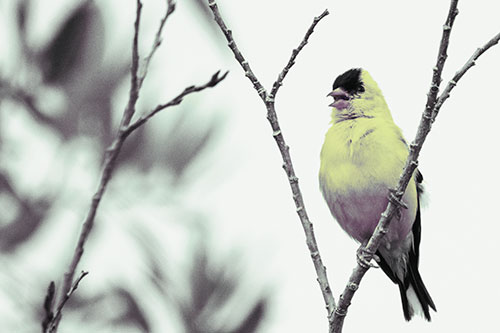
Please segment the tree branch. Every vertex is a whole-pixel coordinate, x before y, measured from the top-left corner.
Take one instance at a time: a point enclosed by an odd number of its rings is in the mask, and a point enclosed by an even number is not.
[[[199,86],[192,86],[186,87],[183,91],[170,101],[166,103],[159,105],[149,112],[142,116],[124,129],[124,135],[127,136],[136,129],[142,125],[146,122],[157,113],[162,110],[169,107],[180,104],[183,100],[184,97],[192,93],[201,91],[207,88],[213,87],[227,77],[228,71],[219,77],[220,71],[217,71],[206,84]]]
[[[428,133],[431,129],[431,116],[437,101],[437,96],[441,79],[441,75],[447,56],[447,50],[451,31],[455,18],[458,13],[457,6],[458,0],[452,0],[450,6],[446,22],[444,26],[436,65],[433,69],[433,77],[426,105],[421,119],[416,137],[410,146],[410,152],[397,186],[395,190],[390,190],[395,199],[390,200],[386,209],[381,215],[379,222],[366,246],[364,250],[368,254],[366,258],[369,262],[372,258],[372,255],[376,252],[385,234],[386,234],[392,218],[396,212],[400,209],[398,202],[400,202],[407,186],[418,164],[417,160],[421,149]],[[330,332],[341,333],[347,311],[355,292],[358,288],[362,278],[369,268],[368,266],[362,265],[358,262],[340,299],[339,304],[334,314]]]
[[[51,305],[48,303],[51,303],[54,295],[54,282],[52,281],[49,285],[48,293],[45,302],[44,307],[46,311],[46,319],[48,323],[55,321],[59,321],[62,314],[62,310],[64,306],[71,296],[76,290],[80,282],[89,272],[85,271],[81,271],[80,275],[74,282],[69,291],[62,296],[62,299],[55,312],[53,314],[51,310]],[[49,329],[49,333],[54,328],[49,326],[49,327],[45,326],[45,320],[43,325],[44,330]]]
[[[267,94],[265,89],[256,77],[249,65],[240,51],[237,46],[232,36],[232,31],[228,29],[219,12],[218,7],[214,0],[208,0],[208,4],[214,15],[214,19],[217,23],[225,36],[228,43],[228,47],[230,48],[239,64],[240,64],[245,72],[245,76],[251,81],[255,89],[261,98],[265,103]]]
[[[120,128],[127,126],[130,122],[135,112],[135,106],[137,101],[139,97],[139,88],[138,75],[139,59],[138,44],[140,21],[141,18],[142,4],[140,0],[136,0],[136,17],[134,25],[134,34],[132,46],[132,54],[131,77],[131,82],[129,94],[129,100],[121,121]]]
[[[448,83],[446,87],[439,97],[434,107],[432,118],[433,123],[438,114],[441,107],[445,101],[449,98],[451,90],[455,87],[458,82],[469,69],[475,65],[477,59],[485,52],[490,48],[498,43],[500,39],[500,33],[498,33],[484,45],[476,49],[476,50],[462,68],[457,71],[452,79]]]
[[[165,14],[161,21],[158,29],[156,33],[154,41],[149,54],[145,59],[143,67],[138,79],[138,85],[139,89],[141,88],[144,80],[147,74],[148,69],[152,58],[154,54],[161,44],[162,40],[161,36],[163,28],[169,16],[174,12],[176,7],[176,3],[172,0],[167,0],[167,9]]]
[[[228,46],[243,69],[247,78],[251,81],[255,89],[267,108],[267,118],[271,126],[274,138],[281,154],[283,162],[283,169],[285,170],[291,189],[297,212],[306,236],[306,241],[316,272],[318,282],[326,305],[329,319],[332,314],[335,307],[335,303],[327,277],[326,271],[321,258],[315,237],[312,223],[310,221],[306,211],[297,176],[295,174],[291,158],[289,151],[289,147],[286,143],[279,124],[275,109],[274,98],[286,75],[295,62],[296,57],[306,44],[315,27],[320,20],[330,13],[326,10],[319,16],[314,18],[314,20],[300,44],[297,48],[293,50],[291,58],[274,83],[270,95],[265,89],[255,75],[236,44],[231,31],[227,27],[214,0],[208,0],[208,4],[214,16],[215,20],[228,41]]]
[[[157,34],[156,40],[146,62],[146,70],[141,77],[138,73],[139,65],[138,38],[142,5],[141,1],[137,0],[136,16],[134,26],[134,35],[132,47],[131,86],[129,93],[129,100],[123,114],[118,132],[113,142],[106,150],[103,168],[97,190],[92,198],[90,208],[84,221],[82,227],[72,260],[66,273],[64,274],[63,285],[55,314],[52,319],[46,326],[45,332],[57,332],[58,325],[62,316],[62,310],[66,302],[77,287],[79,282],[87,273],[83,274],[73,283],[73,279],[77,267],[83,254],[85,244],[94,224],[96,214],[103,195],[110,180],[115,166],[116,160],[126,138],[136,129],[142,125],[156,113],[168,107],[180,104],[185,96],[191,93],[200,91],[206,88],[215,86],[225,78],[227,73],[220,77],[218,77],[219,72],[215,73],[207,84],[200,86],[192,86],[188,87],[174,99],[168,103],[160,105],[144,117],[142,117],[131,125],[129,125],[136,110],[136,103],[139,97],[139,92],[147,71],[147,67],[155,51],[159,45],[160,35],[164,24],[169,15],[174,11],[175,7],[172,1],[168,0],[167,12],[161,22]]]
[[[292,50],[292,54],[287,64],[283,70],[282,70],[277,79],[274,83],[270,94],[272,98],[275,98],[278,91],[282,84],[282,82],[288,73],[290,69],[295,63],[296,58],[299,53],[308,42],[309,37],[313,33],[314,29],[319,21],[329,14],[328,10],[325,10],[322,14],[314,18],[312,25],[310,26],[303,39],[297,48]]]

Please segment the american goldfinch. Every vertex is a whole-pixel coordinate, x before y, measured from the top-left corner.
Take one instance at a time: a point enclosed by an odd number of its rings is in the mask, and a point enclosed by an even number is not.
[[[365,69],[352,69],[337,77],[333,85],[333,90],[328,96],[334,97],[331,126],[327,132],[321,152],[321,159],[319,177],[320,189],[333,216],[348,234],[363,245],[367,243],[388,203],[389,190],[396,186],[408,155],[408,147],[399,128],[395,124],[382,93],[377,84]],[[409,321],[415,314],[421,314],[430,322],[429,307],[436,311],[436,307],[425,286],[418,270],[419,248],[421,234],[420,211],[420,196],[422,192],[422,176],[417,169],[407,188],[402,200],[405,205],[393,219],[380,247],[374,256],[385,274],[399,287],[405,320]]]

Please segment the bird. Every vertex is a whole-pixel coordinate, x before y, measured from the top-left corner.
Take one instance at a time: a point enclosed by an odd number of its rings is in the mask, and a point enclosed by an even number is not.
[[[332,91],[326,96],[333,96],[331,125],[326,134],[320,155],[319,185],[323,196],[333,216],[348,235],[361,244],[357,254],[360,265],[374,265],[364,260],[363,251],[389,201],[388,194],[397,184],[409,153],[408,145],[399,127],[395,124],[382,92],[367,70],[360,68],[353,68],[338,76],[333,83]],[[423,175],[416,169],[401,200],[404,207],[393,217],[390,225],[378,249],[373,256],[384,273],[399,287],[404,317],[409,322],[416,314],[423,315],[427,321],[431,320],[430,309],[436,311],[436,307],[419,273],[419,248],[421,237],[421,223],[420,204],[423,192]]]

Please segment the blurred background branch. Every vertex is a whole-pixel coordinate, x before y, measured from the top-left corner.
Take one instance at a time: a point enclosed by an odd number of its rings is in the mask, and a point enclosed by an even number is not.
[[[169,102],[154,107],[150,102],[134,103],[128,116],[131,126],[124,122],[114,142],[112,133],[118,124],[114,99],[126,80],[129,65],[125,54],[107,60],[106,25],[101,6],[92,1],[84,1],[63,12],[64,16],[45,44],[35,46],[29,36],[33,34],[31,21],[38,13],[38,1],[22,0],[7,6],[8,12],[16,14],[17,34],[10,36],[19,47],[17,60],[8,67],[0,66],[0,248],[6,269],[1,279],[2,293],[6,293],[5,284],[19,286],[8,288],[12,297],[5,300],[16,315],[3,317],[0,329],[19,332],[39,331],[42,320],[44,331],[53,331],[64,305],[64,318],[60,330],[75,332],[82,331],[164,332],[166,327],[179,332],[256,332],[266,316],[270,297],[261,292],[246,297],[245,306],[229,312],[235,302],[241,302],[241,273],[230,263],[236,258],[213,259],[209,218],[198,208],[183,203],[186,191],[197,184],[198,179],[184,176],[195,166],[206,163],[221,127],[220,119],[207,116],[205,124],[193,126],[193,106],[183,107],[171,120],[162,141],[152,140],[142,125],[160,110],[180,104],[185,96],[217,85],[226,75],[214,74],[206,84],[188,87]],[[47,294],[45,282],[68,261],[79,214],[85,210],[85,196],[89,197],[102,160],[98,153],[110,144],[114,145],[104,162],[116,159],[122,144],[123,149],[115,165],[114,179],[98,215],[91,214],[98,226],[87,240],[91,227],[83,229],[85,236],[76,250],[78,256],[67,275],[67,285],[58,292],[55,287],[61,282],[51,283]],[[145,96],[151,96],[152,88],[144,80],[150,66],[149,76],[157,76],[158,65],[151,59],[161,43],[161,33],[176,4],[169,0],[144,62],[137,61],[132,77],[135,82],[135,96],[142,86]],[[87,243],[84,267],[92,271],[92,275],[84,280],[76,293],[72,293],[86,272],[73,281],[72,277],[85,243]],[[41,157],[43,161],[36,174],[18,163],[32,163]],[[39,278],[31,279],[29,274],[16,275],[25,264]],[[137,28],[135,51],[143,48]],[[26,184],[27,175],[36,176],[37,181]],[[106,247],[111,234],[116,248]],[[132,121],[136,107],[143,115]],[[113,169],[105,166],[107,182]],[[25,298],[18,298],[21,288],[27,291]],[[114,265],[105,264],[104,258],[113,258]],[[35,259],[38,253],[50,260]],[[172,243],[179,252],[168,251]],[[128,280],[142,281],[138,286]],[[58,255],[48,254],[55,249]]]
[[[47,315],[52,318],[44,327],[44,331],[49,333],[56,332],[62,313],[63,308],[68,299],[73,293],[84,274],[74,282],[73,280],[74,274],[83,254],[85,245],[93,227],[99,205],[114,171],[117,158],[126,139],[132,132],[142,125],[150,118],[158,112],[168,107],[180,104],[184,96],[194,92],[198,92],[210,87],[214,87],[225,78],[227,73],[219,78],[218,72],[212,76],[211,80],[207,84],[200,86],[191,86],[187,88],[170,102],[162,105],[158,107],[131,125],[130,123],[136,111],[136,105],[142,85],[147,73],[147,68],[155,51],[160,45],[161,32],[168,17],[175,9],[175,5],[172,1],[168,1],[165,15],[161,21],[151,50],[143,66],[142,74],[139,73],[139,67],[140,57],[138,47],[139,34],[142,6],[141,0],[137,0],[136,5],[136,16],[134,26],[134,34],[132,47],[131,83],[128,103],[123,114],[119,129],[115,138],[111,144],[106,150],[103,169],[97,191],[92,197],[90,208],[83,223],[78,242],[68,269],[64,275],[63,283],[57,303],[57,306],[52,317],[52,310]]]

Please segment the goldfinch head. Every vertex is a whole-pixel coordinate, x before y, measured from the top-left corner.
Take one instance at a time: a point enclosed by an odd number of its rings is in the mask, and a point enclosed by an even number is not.
[[[346,114],[347,113],[355,115],[358,114],[369,115],[375,112],[378,113],[383,112],[384,114],[389,112],[384,98],[380,89],[377,84],[366,70],[359,68],[353,68],[338,76],[333,83],[332,91],[326,96],[333,96],[334,102],[329,105],[335,108],[338,113]]]

